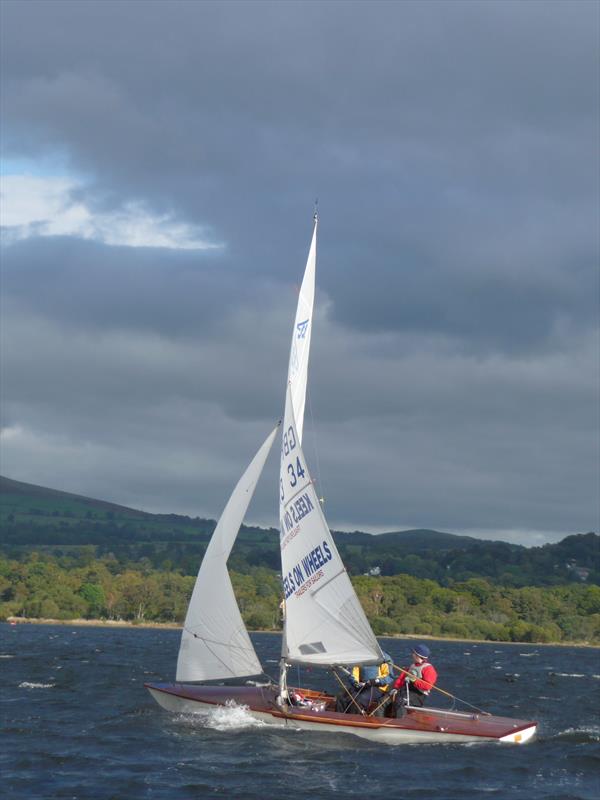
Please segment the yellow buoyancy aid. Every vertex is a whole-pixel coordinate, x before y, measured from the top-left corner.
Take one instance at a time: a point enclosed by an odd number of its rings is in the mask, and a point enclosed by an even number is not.
[[[352,676],[358,683],[376,678],[387,678],[390,674],[389,664],[383,661],[380,665],[362,666],[357,665],[352,668]],[[387,683],[378,687],[383,691],[387,691],[389,687],[388,683]]]

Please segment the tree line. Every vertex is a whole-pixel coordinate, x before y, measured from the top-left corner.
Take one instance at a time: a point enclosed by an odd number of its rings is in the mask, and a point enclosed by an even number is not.
[[[425,531],[414,537],[410,532],[373,536],[358,532],[332,534],[348,572],[356,575],[375,571],[387,577],[405,573],[446,585],[480,576],[499,585],[518,587],[557,585],[583,581],[581,569],[585,571],[585,582],[600,585],[600,537],[594,533],[572,535],[558,543],[529,548],[504,542],[494,542]],[[69,519],[61,518],[55,521],[41,514],[37,517],[11,519],[12,513],[2,520],[3,535],[0,554],[18,561],[34,550],[47,552],[59,556],[78,552],[81,547],[93,546],[95,556],[100,558],[112,554],[124,568],[133,567],[142,559],[148,560],[155,569],[195,574],[214,528],[214,522],[197,519],[195,528],[156,522]],[[243,526],[231,554],[230,565],[235,571],[246,572],[260,565],[276,571],[280,568],[279,536],[272,530]]]
[[[376,635],[425,635],[497,641],[558,642],[583,641],[600,645],[600,586],[579,583],[542,587],[503,586],[480,577],[448,581],[446,585],[405,573],[389,576],[353,576],[352,581]],[[33,552],[20,560],[0,557],[0,619],[16,616],[58,619],[82,618],[130,621],[134,623],[163,622],[182,623],[195,578],[174,570],[157,570],[148,559],[125,567],[113,556],[95,557],[95,548],[88,547],[76,558]],[[232,570],[232,582],[244,621],[250,629],[277,630],[281,628],[281,578],[276,571],[263,566],[253,566],[242,572]]]

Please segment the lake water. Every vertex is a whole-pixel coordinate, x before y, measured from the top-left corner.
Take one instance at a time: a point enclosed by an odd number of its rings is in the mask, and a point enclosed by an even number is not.
[[[219,797],[267,800],[369,798],[430,798],[450,800],[466,797],[541,798],[556,800],[597,800],[600,796],[600,651],[596,649],[445,642],[430,642],[441,687],[493,713],[540,721],[537,741],[521,747],[496,744],[376,746],[353,736],[274,729],[252,720],[242,709],[221,709],[204,716],[172,715],[158,707],[143,686],[144,681],[171,680],[174,675],[180,631],[170,630],[0,624],[2,740],[1,760],[3,795],[8,798],[69,798],[103,800],[172,800]],[[252,637],[266,671],[276,677],[280,637],[258,633]],[[382,644],[398,664],[406,663],[409,645],[406,641],[383,639]],[[305,684],[335,688],[326,673],[303,674]]]

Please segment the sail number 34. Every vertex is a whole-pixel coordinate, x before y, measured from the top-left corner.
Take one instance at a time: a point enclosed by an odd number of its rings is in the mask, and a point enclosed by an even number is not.
[[[305,471],[298,455],[294,461],[293,456],[287,467],[288,478],[290,487],[293,488],[297,485],[299,477],[301,479],[305,477]],[[282,453],[284,457],[288,457],[296,447],[297,443],[294,429],[291,426],[283,435]],[[284,500],[284,492],[283,477],[280,480],[280,496],[282,503]]]

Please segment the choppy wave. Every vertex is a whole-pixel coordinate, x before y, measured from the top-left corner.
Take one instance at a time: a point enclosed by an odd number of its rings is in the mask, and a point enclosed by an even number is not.
[[[55,683],[44,683],[23,681],[19,684],[19,688],[36,689],[46,689],[55,687]]]
[[[555,676],[561,677],[576,678],[582,678],[586,677],[585,674],[581,673],[571,673],[555,672],[551,672],[550,675]]]
[[[566,739],[572,742],[579,743],[595,743],[600,742],[600,726],[583,726],[579,728],[571,727],[559,732],[550,738],[562,739]]]
[[[595,799],[600,752],[599,651],[567,647],[540,649],[540,657],[515,661],[526,644],[494,653],[498,646],[449,642],[436,644],[436,665],[441,671],[441,686],[496,714],[540,720],[537,740],[521,749],[486,742],[417,744],[394,749],[344,733],[303,732],[282,722],[280,727],[257,720],[243,707],[206,708],[204,713],[169,713],[152,699],[142,685],[150,678],[159,681],[172,674],[179,645],[179,632],[136,629],[82,628],[79,637],[60,627],[20,626],[18,651],[12,630],[0,624],[0,654],[15,656],[0,662],[3,680],[1,712],[6,732],[2,749],[4,795],[14,800],[67,797],[178,800],[209,797],[254,800],[290,797],[299,793],[322,800],[371,800],[486,797],[508,800]],[[262,665],[269,668],[280,658],[281,638],[271,634],[251,634]],[[326,671],[303,670],[299,679],[293,669],[294,685],[339,692],[335,678]],[[398,664],[405,657],[406,642],[390,640],[385,646]],[[550,677],[550,671],[568,674],[579,669],[589,680]],[[49,642],[47,633],[61,633]]]

